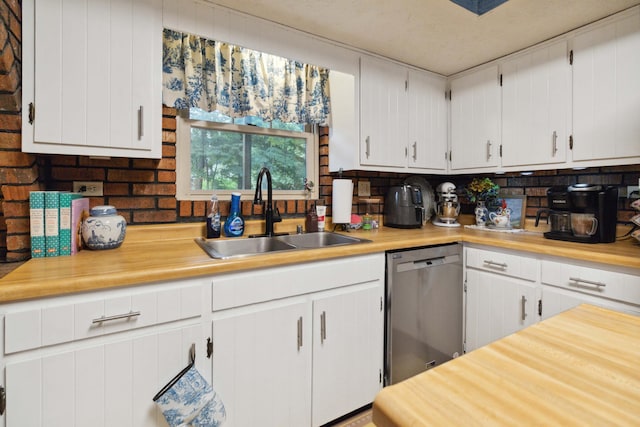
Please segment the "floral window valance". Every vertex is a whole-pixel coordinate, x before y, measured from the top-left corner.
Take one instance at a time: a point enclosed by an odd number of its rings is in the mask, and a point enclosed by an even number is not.
[[[180,109],[196,107],[206,111],[217,111],[232,118],[256,116],[268,121],[278,120],[287,123],[330,125],[329,70],[323,68],[244,48],[199,37],[191,34],[165,29],[163,37],[163,104]]]

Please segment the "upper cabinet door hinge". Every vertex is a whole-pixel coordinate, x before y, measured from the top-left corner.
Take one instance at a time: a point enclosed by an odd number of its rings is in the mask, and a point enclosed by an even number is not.
[[[569,146],[570,150],[573,150],[574,140],[573,142],[573,137],[571,134],[569,137]]]
[[[211,359],[213,352],[213,343],[211,337],[208,337],[207,340],[206,348],[207,358]]]
[[[542,316],[542,299],[539,299],[538,304],[538,315],[541,316]]]
[[[0,387],[0,415],[2,415],[5,413],[6,407],[6,395],[5,388],[1,386]]]
[[[569,61],[570,65],[573,65],[573,50],[570,50],[569,55]]]
[[[499,79],[499,84],[502,88],[503,84],[503,74],[500,74]]]
[[[452,98],[452,92],[453,91],[449,90],[449,99],[451,102]]]
[[[29,124],[33,124],[35,117],[35,107],[32,101],[30,104],[29,102],[29,107],[28,116]]]
[[[405,91],[408,91],[408,80],[405,80]]]

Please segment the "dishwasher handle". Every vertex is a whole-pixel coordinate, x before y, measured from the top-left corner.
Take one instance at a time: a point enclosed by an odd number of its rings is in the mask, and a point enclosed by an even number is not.
[[[403,272],[422,269],[427,268],[456,263],[460,262],[460,255],[456,254],[451,255],[429,258],[416,260],[397,264],[396,269],[397,272]]]

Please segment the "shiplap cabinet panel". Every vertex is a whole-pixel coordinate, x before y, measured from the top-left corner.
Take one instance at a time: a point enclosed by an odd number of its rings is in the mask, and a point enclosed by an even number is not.
[[[24,54],[23,83],[23,151],[39,153],[68,154],[99,156],[161,158],[161,153],[162,0],[123,0],[115,2],[104,0],[83,0],[68,2],[41,0],[26,0],[23,6]]]
[[[570,115],[570,67],[567,49],[567,42],[563,40],[534,50],[506,61],[502,65],[502,157],[501,162],[503,167],[538,165],[547,165],[566,162],[569,145]]]
[[[167,425],[152,399],[155,393],[188,363],[188,349],[191,343],[202,343],[200,324],[111,342],[103,344],[54,353],[22,361],[11,362],[6,365],[7,414],[6,427],[72,426],[77,427],[93,426],[116,427],[155,427]],[[205,353],[199,348],[199,354]]]
[[[500,164],[499,156],[501,107],[498,65],[493,65],[453,79],[450,83],[451,91],[451,136],[451,157],[450,166],[452,170],[495,168]]]
[[[609,159],[640,158],[640,102],[638,94],[640,93],[640,34],[640,7],[635,9],[608,23],[599,25],[576,36],[573,40],[573,162]]]
[[[312,396],[313,426],[320,426],[354,410],[372,402],[381,387],[381,370],[384,334],[383,328],[384,314],[382,308],[383,288],[378,281],[347,289],[338,294],[330,294],[313,298],[313,389]],[[361,349],[367,349],[365,355]]]

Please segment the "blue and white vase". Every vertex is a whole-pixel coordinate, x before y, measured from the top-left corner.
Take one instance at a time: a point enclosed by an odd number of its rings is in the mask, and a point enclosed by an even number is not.
[[[126,220],[120,215],[118,215],[114,206],[106,205],[101,205],[90,209],[90,215],[82,224],[81,230],[83,241],[86,247],[93,250],[110,249],[118,248],[124,240],[126,232]]]
[[[485,204],[485,201],[477,201],[477,204],[475,209],[476,225],[479,226],[484,227],[489,219],[489,212]]]

